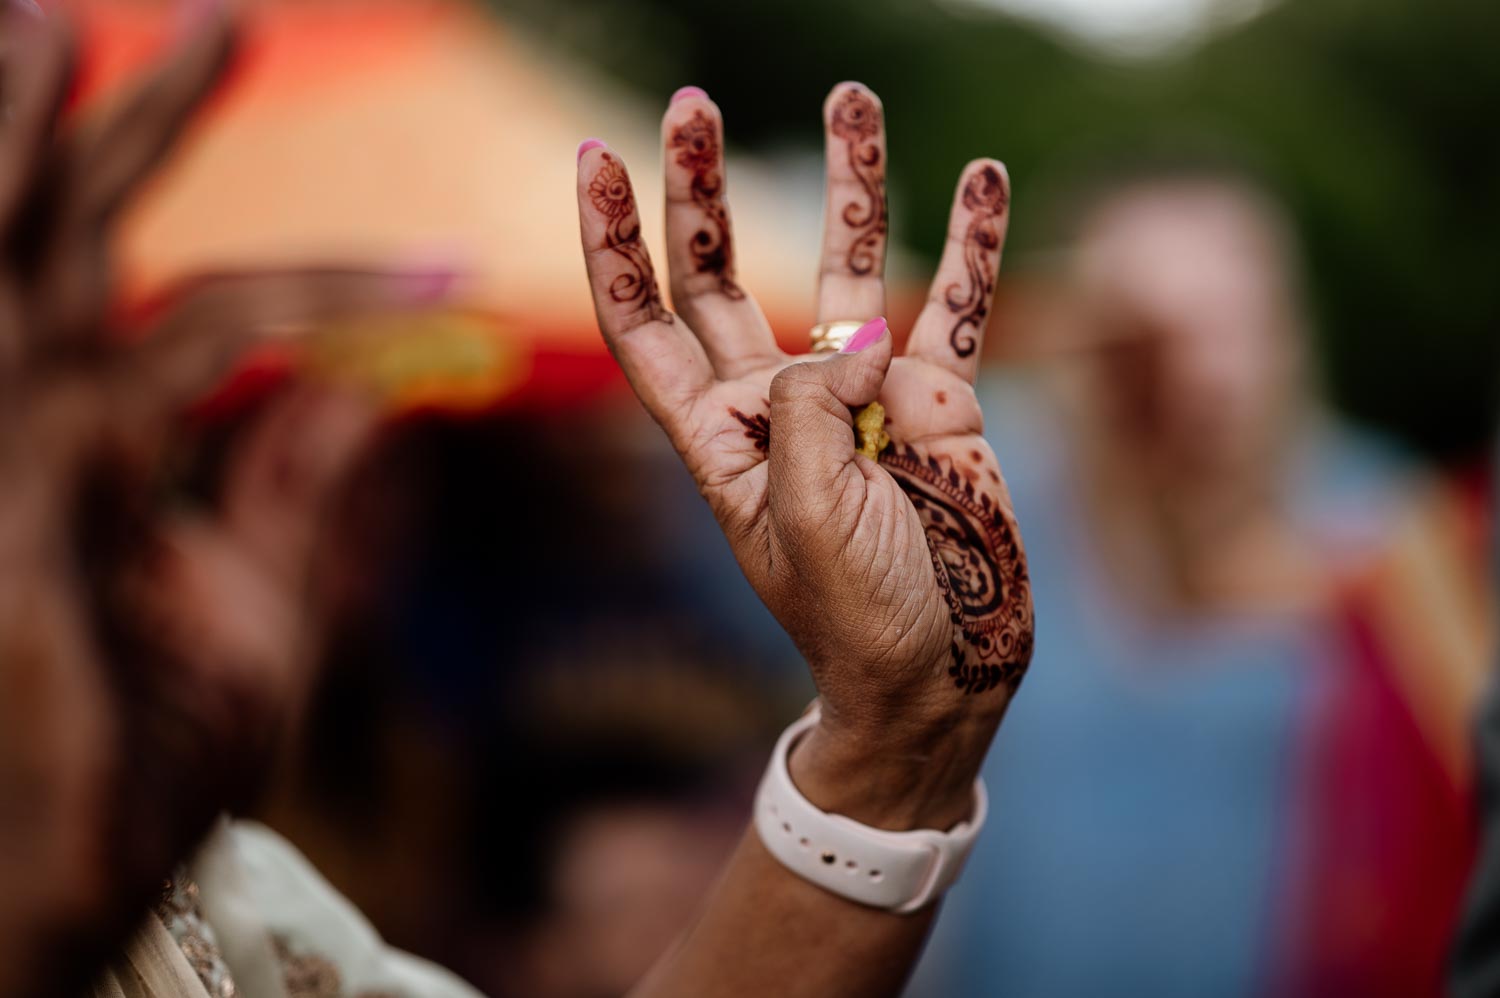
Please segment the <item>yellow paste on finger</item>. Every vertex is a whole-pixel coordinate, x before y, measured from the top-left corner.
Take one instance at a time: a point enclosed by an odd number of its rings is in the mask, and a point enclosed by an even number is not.
[[[855,416],[854,421],[859,453],[875,461],[881,452],[891,443],[891,438],[885,430],[886,411],[880,403],[874,402],[863,408]]]

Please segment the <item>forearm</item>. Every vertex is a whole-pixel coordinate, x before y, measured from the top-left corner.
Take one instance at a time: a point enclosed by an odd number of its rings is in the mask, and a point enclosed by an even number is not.
[[[753,827],[743,839],[697,921],[634,992],[638,998],[684,995],[882,996],[899,994],[917,959],[934,916],[935,905],[913,914],[901,915],[851,902],[800,878],[770,854]],[[927,743],[906,741],[896,750],[897,739],[839,738],[819,725],[793,751],[789,767],[796,787],[820,809],[893,831],[922,827],[946,830],[969,816],[975,770],[994,729],[988,722],[937,725]]]
[[[632,993],[632,998],[726,998],[774,995],[793,998],[831,995],[883,996],[899,994],[916,960],[933,919],[933,907],[912,915],[897,915],[846,901],[795,876],[768,853],[752,828],[744,837],[699,919]]]

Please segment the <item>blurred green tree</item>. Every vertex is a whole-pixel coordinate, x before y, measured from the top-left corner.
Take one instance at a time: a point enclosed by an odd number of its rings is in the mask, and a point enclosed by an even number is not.
[[[814,146],[821,140],[816,110],[829,87],[840,79],[860,78],[882,94],[893,135],[890,176],[899,230],[916,250],[934,258],[940,249],[952,177],[970,156],[984,152],[1004,158],[1027,205],[1013,220],[1012,248],[1040,249],[1057,235],[1052,219],[1077,183],[1080,164],[1128,163],[1150,150],[1212,145],[1244,163],[1289,205],[1303,244],[1310,299],[1330,397],[1346,414],[1439,458],[1467,457],[1488,444],[1500,409],[1500,122],[1500,61],[1489,51],[1500,34],[1500,5],[1469,0],[1294,0],[1192,48],[1147,59],[1112,58],[1016,20],[930,0],[765,0],[732,4],[689,0],[491,0],[498,9],[629,86],[664,95],[689,80],[707,88],[725,110],[736,142]]]

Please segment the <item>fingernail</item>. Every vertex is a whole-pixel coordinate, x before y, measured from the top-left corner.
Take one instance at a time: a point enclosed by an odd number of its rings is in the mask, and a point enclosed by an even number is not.
[[[686,99],[695,97],[704,98],[708,97],[706,91],[699,87],[690,85],[678,89],[672,96],[669,103],[674,105],[679,102]]]
[[[456,271],[449,269],[435,269],[426,271],[410,271],[397,276],[403,291],[410,301],[417,304],[435,303],[447,297],[457,282],[458,276]]]
[[[593,149],[605,147],[607,145],[603,141],[595,138],[591,138],[585,140],[578,146],[577,157],[579,162],[587,152]]]
[[[851,354],[860,352],[877,342],[887,330],[887,323],[885,318],[877,317],[864,325],[857,330],[842,349],[840,353]]]
[[[39,19],[45,19],[45,14],[41,7],[33,0],[11,0],[10,5],[22,13],[31,15]]]

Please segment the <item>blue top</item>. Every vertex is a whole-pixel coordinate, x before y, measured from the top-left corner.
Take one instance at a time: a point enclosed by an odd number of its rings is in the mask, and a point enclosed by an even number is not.
[[[1317,664],[1330,656],[1325,629],[1312,617],[1207,616],[1169,626],[1146,620],[1112,597],[1089,538],[1052,415],[1018,383],[982,384],[991,442],[1000,455],[1027,547],[1037,612],[1038,652],[992,750],[985,774],[992,801],[991,816],[966,872],[950,895],[910,994],[927,996],[1006,996],[1010,998],[1134,995],[1230,998],[1260,990],[1276,923],[1278,873],[1289,855],[1298,713],[1320,679]],[[1381,459],[1348,446],[1336,457],[1324,442],[1294,464],[1294,507],[1313,521],[1351,511],[1354,496],[1368,517],[1371,481],[1383,478]]]

